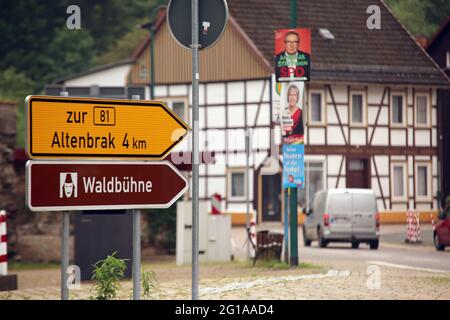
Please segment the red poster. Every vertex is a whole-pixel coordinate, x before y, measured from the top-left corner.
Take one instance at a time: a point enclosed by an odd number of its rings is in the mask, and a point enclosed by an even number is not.
[[[277,82],[288,81],[306,81],[310,80],[310,62],[311,48],[311,34],[310,29],[300,28],[295,29],[281,29],[276,31],[275,36],[275,68],[276,80]]]

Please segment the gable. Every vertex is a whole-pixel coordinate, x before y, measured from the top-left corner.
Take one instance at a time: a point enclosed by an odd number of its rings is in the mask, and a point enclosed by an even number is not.
[[[270,65],[246,37],[231,16],[221,39],[213,47],[200,51],[200,82],[206,82],[269,78],[272,71]],[[192,81],[191,52],[177,43],[170,33],[166,21],[164,21],[155,36],[154,52],[155,56],[155,83],[160,84],[187,83]],[[128,80],[130,84],[146,84],[150,83],[149,67],[150,63],[150,46],[148,41],[143,50],[138,56],[129,74]]]

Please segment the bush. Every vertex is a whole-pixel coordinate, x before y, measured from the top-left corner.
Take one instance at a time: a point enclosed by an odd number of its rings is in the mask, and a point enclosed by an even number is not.
[[[94,268],[92,279],[96,281],[96,283],[93,288],[96,292],[94,297],[91,297],[96,300],[111,300],[115,298],[117,294],[117,291],[120,287],[120,280],[124,279],[124,274],[127,267],[126,266],[125,259],[120,259],[115,257],[116,252],[112,253],[114,254],[108,255],[106,259],[98,261],[94,266],[95,270]]]

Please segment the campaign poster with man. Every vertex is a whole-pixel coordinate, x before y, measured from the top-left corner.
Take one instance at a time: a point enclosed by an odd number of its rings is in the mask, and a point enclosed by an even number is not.
[[[295,29],[280,29],[275,32],[275,73],[277,82],[290,81],[310,81],[310,73],[311,35],[310,29],[302,28],[297,28]]]

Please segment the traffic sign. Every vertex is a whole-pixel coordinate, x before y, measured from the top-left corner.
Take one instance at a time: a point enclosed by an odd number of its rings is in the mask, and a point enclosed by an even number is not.
[[[204,49],[213,46],[218,40],[224,32],[228,16],[228,8],[225,0],[198,0],[199,8],[199,49]],[[191,14],[191,1],[183,0],[171,0],[168,7],[167,14],[167,18],[170,31],[178,43],[186,48],[191,49],[192,37],[192,32],[191,25],[192,21]]]
[[[170,163],[166,161],[155,162],[133,161],[33,161],[27,161],[26,170],[26,202],[31,211],[89,210],[120,209],[155,208],[168,208],[188,189],[188,182],[178,170]]]
[[[187,135],[188,127],[181,119],[161,102],[155,101],[123,100],[116,100],[93,98],[58,97],[44,96],[28,96],[26,100],[28,107],[28,139],[27,148],[30,158],[134,158],[163,159],[170,151],[176,145]]]

